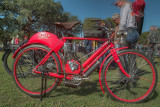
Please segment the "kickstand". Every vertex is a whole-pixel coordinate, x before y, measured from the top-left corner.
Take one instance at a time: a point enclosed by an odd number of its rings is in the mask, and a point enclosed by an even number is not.
[[[40,101],[42,101],[42,97],[44,96],[45,98],[46,94],[46,90],[47,82],[47,77],[46,79],[44,75],[44,71],[42,74],[41,89]],[[44,90],[44,95],[43,92],[43,88]],[[45,82],[44,79],[44,77],[45,78]]]

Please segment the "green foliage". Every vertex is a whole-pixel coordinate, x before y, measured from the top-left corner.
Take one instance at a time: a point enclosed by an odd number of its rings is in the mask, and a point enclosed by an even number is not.
[[[149,32],[143,32],[140,36],[139,40],[138,41],[139,44],[146,44],[148,40],[148,38]]]
[[[83,30],[95,30],[95,28],[93,26],[97,23],[90,20],[94,19],[96,18],[85,18],[85,20],[83,22]]]
[[[113,28],[117,25],[116,24],[112,19],[113,18],[106,18],[107,23],[111,25],[108,25]]]
[[[33,34],[39,31],[48,31],[54,33],[55,27],[53,26],[54,22],[58,21],[61,22],[74,21],[78,20],[78,17],[71,14],[67,12],[64,12],[63,7],[60,2],[54,2],[54,0],[3,0],[1,1],[0,2],[0,37],[1,41],[3,41],[14,36],[19,35],[20,37],[29,36],[29,37]]]
[[[92,18],[85,18],[84,22],[83,23],[83,30],[96,30],[93,26],[97,24],[105,23],[108,28],[114,28],[116,25],[114,21],[113,22],[112,18],[107,18],[104,20],[99,19],[100,18],[94,18],[90,17]],[[102,21],[90,21],[92,20],[96,20],[97,19],[101,20]]]

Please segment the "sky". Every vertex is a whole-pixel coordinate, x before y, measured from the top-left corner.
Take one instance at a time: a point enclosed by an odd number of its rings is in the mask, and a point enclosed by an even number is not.
[[[77,17],[82,21],[87,17],[93,17],[98,18],[105,19],[112,16],[114,13],[118,13],[121,11],[117,7],[112,5],[112,3],[115,1],[113,0],[54,0],[55,2],[59,1],[61,2],[64,9],[64,11],[69,12],[73,15],[79,16]],[[145,11],[145,16],[144,21],[143,32],[148,31],[150,27],[150,26],[155,25],[159,27],[160,27],[160,0],[145,0],[146,4]],[[133,1],[135,0],[130,0]]]

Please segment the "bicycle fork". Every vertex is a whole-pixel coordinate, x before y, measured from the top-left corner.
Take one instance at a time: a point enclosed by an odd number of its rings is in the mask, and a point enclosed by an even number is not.
[[[115,48],[111,49],[110,50],[110,51],[112,55],[114,60],[118,65],[123,74],[129,78],[130,77],[131,77],[124,69],[121,62],[120,61],[119,57],[118,56]]]

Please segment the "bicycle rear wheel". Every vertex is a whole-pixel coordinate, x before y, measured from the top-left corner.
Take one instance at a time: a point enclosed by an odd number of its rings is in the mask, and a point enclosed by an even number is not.
[[[117,100],[123,102],[142,102],[144,101],[151,95],[155,88],[157,83],[157,72],[155,67],[152,61],[145,56],[147,55],[142,54],[142,53],[135,50],[125,50],[118,52],[118,55],[122,64],[123,67],[128,74],[132,76],[129,78],[124,75],[120,70],[117,64],[114,60],[112,56],[109,58],[104,67],[101,75],[103,88],[106,90],[112,99]]]
[[[21,51],[17,56],[14,61],[13,69],[14,73],[14,78],[15,82],[19,89],[20,89],[25,93],[31,96],[36,97],[40,97],[41,93],[41,92],[42,74],[36,74],[32,71],[37,65],[45,56],[49,51],[49,48],[46,47],[42,45],[31,45],[29,46],[28,46],[22,50]],[[52,54],[50,57],[43,66],[39,67],[38,70],[39,71],[43,72],[44,70],[46,73],[50,72],[59,73],[61,72],[61,68],[59,60],[55,53],[52,53]],[[46,76],[44,77],[47,78],[46,90],[45,90],[42,92],[48,94],[57,87],[60,80],[60,79],[52,77]]]

